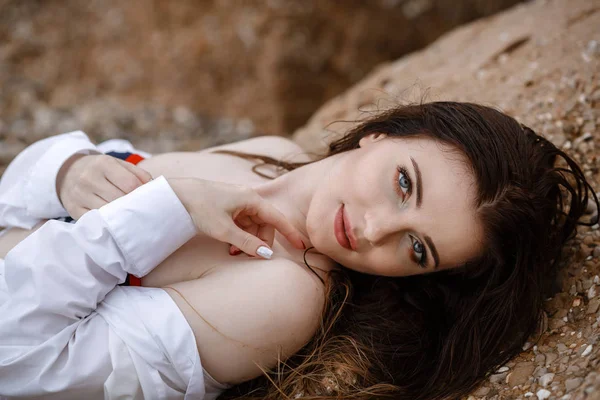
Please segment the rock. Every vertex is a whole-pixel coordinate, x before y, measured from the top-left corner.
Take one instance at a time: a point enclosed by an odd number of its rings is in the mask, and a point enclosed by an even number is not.
[[[557,358],[558,360],[558,356],[556,353],[550,352],[551,353],[546,353],[546,364],[544,365],[548,366],[552,364]]]
[[[507,384],[511,387],[524,384],[528,382],[534,371],[535,367],[534,363],[527,362],[523,362],[517,364],[511,373],[506,377]]]
[[[491,375],[489,380],[490,380],[491,383],[499,383],[504,382],[506,377],[507,377],[507,373],[505,372],[503,373],[495,374]]]
[[[551,394],[551,392],[545,389],[541,389],[537,391],[536,395],[539,400],[544,400],[549,398]]]
[[[600,258],[600,246],[596,246],[593,251],[592,254],[593,257],[596,258]]]
[[[583,381],[583,379],[581,378],[570,378],[572,379],[567,379],[565,382],[565,387],[567,392],[571,392],[572,391],[576,388],[580,386]]]
[[[600,298],[594,297],[589,302],[586,310],[586,314],[593,314],[597,312],[600,307]]]
[[[554,378],[555,374],[553,373],[547,373],[545,374],[539,378],[539,384],[543,387],[547,387]]]
[[[592,299],[597,296],[596,286],[591,286],[587,292],[587,295],[588,299]]]
[[[582,353],[581,356],[584,357],[585,357],[591,354],[593,347],[593,345],[589,344]]]
[[[490,391],[490,388],[488,387],[482,386],[478,388],[473,394],[478,397],[483,397],[487,395]]]
[[[544,354],[537,354],[535,358],[535,363],[540,365],[544,365],[545,363],[545,358],[546,358]]]
[[[557,346],[557,349],[559,353],[563,353],[567,351],[568,350],[567,346],[563,343],[559,343]]]

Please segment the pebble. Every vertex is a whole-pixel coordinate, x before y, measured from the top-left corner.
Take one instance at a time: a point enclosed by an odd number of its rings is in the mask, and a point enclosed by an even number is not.
[[[536,395],[539,400],[544,400],[549,398],[551,394],[551,392],[545,389],[541,389],[537,391]]]
[[[539,382],[543,387],[547,387],[550,383],[554,379],[555,375],[554,373],[546,373],[541,377],[539,378]]]
[[[495,374],[490,376],[490,382],[493,383],[499,383],[504,382],[505,379],[507,375],[506,371],[505,373]]]
[[[600,307],[600,298],[595,297],[589,301],[586,311],[586,314],[595,314],[598,310]]]
[[[596,246],[593,251],[592,254],[593,257],[596,258],[600,258],[600,246]]]
[[[581,356],[584,357],[585,357],[591,354],[593,347],[593,345],[589,344],[582,353]]]
[[[543,365],[545,362],[545,358],[546,358],[544,354],[538,354],[537,356],[536,354],[535,360],[536,364],[541,365]]]
[[[586,235],[583,239],[583,243],[588,246],[594,244],[594,238],[590,235]]]
[[[596,286],[591,286],[588,291],[587,294],[588,299],[592,299],[596,297],[597,293],[596,288]]]
[[[583,379],[581,378],[573,378],[571,379],[567,379],[565,382],[565,387],[567,392],[570,392],[576,388],[580,386],[583,381]]]
[[[535,365],[530,362],[523,362],[517,364],[513,371],[507,376],[506,381],[510,387],[512,387],[525,384],[533,373],[535,369]]]
[[[486,396],[490,391],[491,389],[488,387],[483,386],[479,388],[473,393],[475,396],[482,397]]]

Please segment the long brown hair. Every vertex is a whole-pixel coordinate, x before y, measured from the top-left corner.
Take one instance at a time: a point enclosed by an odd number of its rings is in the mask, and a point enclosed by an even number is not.
[[[470,103],[435,102],[397,107],[362,122],[343,137],[330,144],[328,156],[358,148],[360,139],[372,133],[383,134],[393,137],[426,136],[450,145],[467,156],[477,183],[476,207],[485,232],[485,247],[480,258],[467,262],[457,268],[425,275],[398,278],[373,276],[346,269],[332,272],[327,289],[328,294],[322,325],[311,341],[298,353],[261,377],[238,386],[225,393],[224,398],[292,399],[297,398],[322,399],[435,399],[456,398],[467,394],[489,374],[519,352],[526,341],[535,331],[541,316],[543,298],[549,296],[565,242],[573,235],[591,194],[598,207],[598,199],[579,167],[570,157],[547,140],[503,113],[489,107]],[[289,170],[300,167],[304,164],[289,164],[263,156],[228,152],[235,155],[251,158]]]

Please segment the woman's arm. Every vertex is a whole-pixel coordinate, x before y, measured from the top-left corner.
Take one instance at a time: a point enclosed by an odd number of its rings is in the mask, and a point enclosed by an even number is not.
[[[151,155],[135,148],[127,140],[113,139],[94,146],[85,133],[80,130],[51,137],[38,141],[21,152],[9,165],[0,180],[0,227],[18,227],[26,229],[31,229],[39,222],[46,219],[69,216],[69,212],[64,207],[59,196],[58,185],[78,155],[100,154],[112,151],[137,153],[148,159]],[[112,175],[120,179],[116,184],[128,181],[118,176],[119,169],[114,167]],[[139,174],[140,169],[136,168],[135,172]],[[114,164],[119,165],[115,159]]]
[[[99,153],[94,145],[82,131],[77,131],[47,138],[33,144],[20,153],[9,165],[0,179],[0,227],[18,227],[26,229],[31,229],[39,222],[44,219],[68,216],[58,197],[56,190],[56,178],[59,171],[65,162],[75,154],[88,154]]]
[[[93,312],[115,286],[124,280],[127,273],[143,276],[196,233],[193,221],[164,178],[160,178],[98,210],[89,212],[73,225],[52,220],[14,248],[6,257],[4,268],[8,301],[0,306],[0,396],[48,396],[55,391],[61,399],[102,395],[104,386],[119,378],[117,371],[139,387],[145,398],[159,398],[156,394],[189,390],[190,381],[201,368],[192,333],[170,301],[165,305],[163,291],[159,289],[136,288],[120,289],[121,297],[111,294],[112,301],[104,306],[103,317]],[[169,345],[165,346],[150,327],[153,323],[142,319],[137,314],[152,315],[143,305],[161,298],[153,315],[166,323],[179,320],[179,327],[186,328],[173,334],[175,347],[179,346],[179,360],[169,355]],[[129,311],[132,316],[119,324],[136,339],[127,341],[127,335],[115,335],[111,324],[129,308],[140,307]],[[171,215],[168,221],[161,217],[164,213]]]

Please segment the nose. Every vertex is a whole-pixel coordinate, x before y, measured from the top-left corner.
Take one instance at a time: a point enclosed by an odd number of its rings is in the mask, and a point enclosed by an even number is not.
[[[385,210],[374,210],[365,214],[365,221],[364,238],[374,246],[378,246],[385,242],[389,238],[406,229],[408,215],[398,215],[398,211]]]

